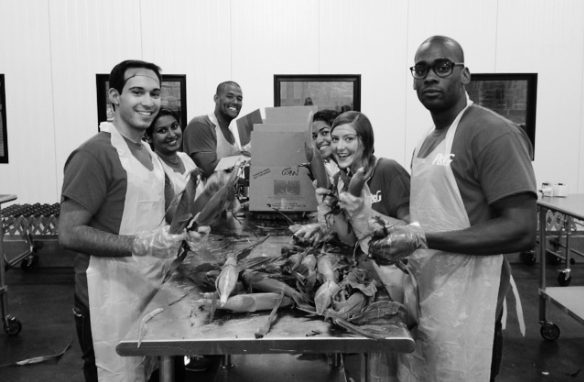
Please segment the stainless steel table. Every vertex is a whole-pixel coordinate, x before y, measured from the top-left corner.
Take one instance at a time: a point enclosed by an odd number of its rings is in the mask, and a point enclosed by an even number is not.
[[[542,197],[538,200],[539,214],[539,247],[540,269],[539,302],[539,318],[541,326],[541,334],[544,339],[551,340],[557,339],[561,333],[558,326],[546,319],[546,304],[548,300],[553,303],[584,326],[584,286],[568,287],[569,282],[559,287],[546,287],[546,242],[548,226],[547,217],[548,212],[561,214],[563,222],[558,228],[565,231],[565,251],[566,269],[560,273],[561,280],[569,281],[570,271],[570,256],[571,252],[579,253],[571,249],[570,241],[574,219],[584,220],[584,194],[575,194],[564,198],[554,197]]]
[[[309,317],[303,312],[290,308],[284,308],[279,311],[278,318],[267,335],[261,339],[256,339],[254,334],[267,320],[269,312],[258,312],[246,314],[228,314],[217,312],[212,322],[208,322],[209,316],[209,304],[203,301],[200,291],[196,286],[186,287],[179,277],[172,277],[155,295],[143,312],[142,317],[159,308],[165,309],[149,321],[140,346],[138,344],[140,318],[117,347],[118,354],[125,356],[159,356],[161,360],[161,381],[172,381],[174,375],[172,357],[193,354],[222,355],[253,354],[351,353],[369,354],[373,353],[412,352],[415,345],[411,334],[401,321],[396,321],[386,339],[377,341],[354,335],[319,318]],[[281,245],[290,238],[286,237],[271,237],[251,254],[279,254]],[[197,258],[187,257],[186,261],[197,263],[208,262],[212,255],[209,251],[202,251]],[[362,375],[367,371],[361,370]],[[241,243],[244,247],[248,243]]]

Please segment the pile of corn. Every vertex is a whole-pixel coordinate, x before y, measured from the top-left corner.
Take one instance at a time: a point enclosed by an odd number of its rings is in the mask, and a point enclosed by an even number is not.
[[[379,285],[369,270],[360,268],[352,253],[327,244],[317,247],[305,248],[293,245],[282,246],[281,256],[273,257],[263,256],[247,257],[254,248],[266,240],[264,239],[240,251],[229,253],[216,263],[203,263],[193,268],[183,267],[183,273],[204,290],[210,291],[211,299],[218,309],[227,309],[234,312],[252,312],[258,310],[276,310],[280,307],[293,305],[297,308],[311,315],[319,316],[354,333],[376,339],[386,338],[390,327],[394,326],[398,321],[407,322],[408,312],[402,304],[390,300],[384,288],[378,289]]]

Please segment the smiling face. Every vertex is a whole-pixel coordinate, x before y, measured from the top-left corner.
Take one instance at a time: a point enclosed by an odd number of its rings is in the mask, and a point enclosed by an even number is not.
[[[348,167],[354,172],[363,166],[363,149],[361,141],[354,127],[348,123],[335,127],[331,134],[332,134],[332,138],[331,145],[334,157],[339,167],[345,171]]]
[[[430,69],[426,77],[422,79],[414,79],[414,88],[421,103],[431,112],[436,113],[447,111],[455,107],[465,96],[465,92],[464,85],[470,81],[470,73],[467,68],[459,66],[454,66],[452,74],[443,78],[437,76],[434,70]],[[464,58],[461,50],[459,46],[449,41],[430,41],[422,44],[418,50],[415,57],[415,65],[422,64],[432,66],[436,60],[448,60],[454,62],[462,62]]]
[[[150,126],[160,107],[161,101],[161,95],[160,84],[155,72],[151,70],[142,68],[130,68],[125,73],[124,77],[126,81],[120,95],[116,89],[110,89],[110,100],[116,105],[114,121],[118,123],[120,128],[130,133],[134,132],[140,135]]]
[[[331,157],[332,153],[331,142],[331,133],[330,135],[331,128],[326,122],[322,121],[314,121],[312,124],[312,136],[313,140],[323,159],[327,159]]]
[[[153,126],[152,135],[152,143],[156,152],[167,156],[176,152],[179,150],[182,144],[182,133],[181,126],[173,116],[169,115],[164,115],[157,119],[157,120]]]
[[[241,88],[235,84],[227,83],[219,89],[219,92],[214,96],[215,104],[216,102],[215,112],[216,116],[222,118],[227,121],[230,121],[234,119],[238,116],[242,106],[243,97]]]

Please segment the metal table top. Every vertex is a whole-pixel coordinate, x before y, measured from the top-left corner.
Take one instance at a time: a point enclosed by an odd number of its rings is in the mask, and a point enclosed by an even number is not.
[[[545,208],[560,212],[574,217],[578,219],[584,220],[584,194],[572,194],[565,197],[540,197],[537,203]]]
[[[202,298],[201,291],[193,284],[189,285],[176,273],[155,295],[124,339],[117,345],[117,353],[123,356],[166,356],[190,354],[221,354],[320,353],[325,352],[336,353],[409,352],[414,350],[414,341],[409,331],[401,321],[396,321],[389,329],[386,340],[372,340],[365,337],[355,335],[318,317],[310,317],[305,313],[293,308],[283,308],[278,311],[278,318],[267,335],[261,339],[256,339],[254,333],[266,322],[270,312],[266,311],[250,313],[226,313],[217,309],[212,322],[208,322],[210,311],[209,303]],[[262,254],[279,256],[281,246],[289,240],[290,236],[271,237],[264,243],[256,248],[250,256]],[[190,254],[185,261],[192,267],[211,259],[218,254],[211,251],[201,251],[196,258]],[[140,322],[143,317],[158,308],[165,309],[149,321],[143,331],[143,340],[138,348],[138,341]],[[234,247],[244,247],[250,244],[241,242]]]

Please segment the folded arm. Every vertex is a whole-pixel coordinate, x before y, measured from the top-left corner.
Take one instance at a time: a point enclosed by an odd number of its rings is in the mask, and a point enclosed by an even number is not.
[[[429,248],[446,251],[477,255],[487,255],[517,252],[532,249],[535,245],[537,220],[536,215],[536,196],[529,193],[522,193],[504,198],[490,205],[496,213],[494,218],[463,230],[444,232],[426,232],[426,239]]]

